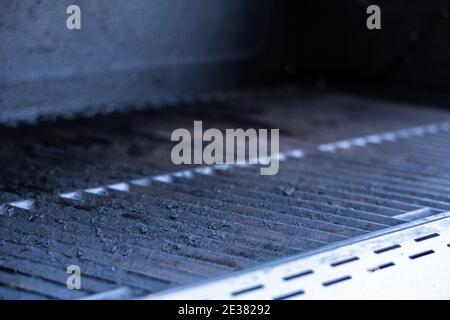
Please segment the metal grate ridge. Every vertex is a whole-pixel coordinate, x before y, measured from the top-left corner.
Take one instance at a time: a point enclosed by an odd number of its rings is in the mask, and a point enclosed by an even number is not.
[[[106,193],[107,189],[111,189],[124,192],[130,191],[130,185],[135,185],[143,187],[148,187],[154,181],[168,183],[172,182],[174,178],[192,178],[194,174],[209,175],[213,175],[215,171],[225,171],[235,167],[247,167],[251,165],[247,163],[239,163],[235,165],[230,165],[224,164],[200,167],[191,169],[167,173],[149,177],[119,182],[105,186],[100,186],[90,187],[82,190],[66,192],[59,194],[60,198],[71,200],[77,200],[81,199],[83,193],[98,195]],[[404,139],[416,136],[422,136],[428,134],[436,134],[440,132],[446,132],[450,130],[450,122],[438,123],[407,128],[394,131],[354,138],[318,145],[317,148],[320,152],[334,152],[340,149],[350,149],[356,147],[364,147],[371,144],[380,144],[384,142],[391,142],[400,139]],[[294,149],[271,156],[276,157],[281,161],[285,161],[289,158],[296,159],[301,159],[306,156],[305,151],[301,149]],[[33,209],[34,199],[24,199],[8,203],[8,205],[22,209],[29,210]],[[258,158],[255,163],[262,164],[266,163],[267,159],[262,159]]]

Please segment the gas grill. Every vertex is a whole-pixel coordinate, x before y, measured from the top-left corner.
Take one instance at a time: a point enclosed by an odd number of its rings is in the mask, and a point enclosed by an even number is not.
[[[342,299],[429,298],[450,299],[450,163],[450,111],[445,93],[434,94],[430,87],[447,84],[434,78],[425,84],[403,77],[420,59],[420,53],[400,50],[400,57],[407,56],[412,66],[405,66],[388,57],[388,43],[377,50],[385,55],[378,63],[391,70],[381,77],[369,71],[356,77],[354,68],[371,61],[364,50],[356,46],[357,61],[346,68],[362,83],[339,76],[343,52],[336,50],[333,66],[316,67],[322,57],[311,58],[312,72],[304,60],[309,51],[299,54],[298,45],[290,42],[302,30],[293,14],[298,5],[291,2],[264,1],[260,3],[214,0],[209,5],[173,10],[177,17],[183,9],[195,32],[219,15],[218,29],[200,39],[193,37],[197,52],[176,36],[172,19],[160,28],[176,53],[175,61],[139,62],[142,53],[158,47],[161,60],[167,48],[150,36],[153,32],[140,28],[148,22],[131,18],[142,6],[165,14],[177,6],[176,1],[167,1],[167,7],[161,4],[117,5],[125,11],[125,18],[99,13],[96,21],[108,21],[112,27],[104,36],[85,33],[70,36],[84,42],[112,36],[118,20],[129,22],[129,39],[119,32],[117,43],[99,45],[100,53],[82,49],[82,56],[72,56],[76,66],[87,58],[103,57],[111,63],[99,64],[100,70],[65,73],[62,66],[54,63],[49,73],[37,67],[43,60],[65,59],[62,53],[71,47],[60,38],[65,31],[54,31],[46,52],[20,50],[28,62],[22,65],[12,55],[13,45],[0,49],[0,59],[7,62],[0,86],[3,92],[0,103],[0,222],[0,299]],[[260,176],[260,164],[174,165],[170,160],[172,131],[178,128],[190,128],[197,119],[209,128],[280,128],[279,174]],[[349,1],[335,12],[348,14],[350,22],[344,23],[342,33],[356,21],[363,2]],[[67,266],[81,267],[81,290],[67,289]],[[50,19],[42,23],[46,31],[54,24],[52,1],[48,0],[29,7],[31,15],[50,9]],[[15,46],[23,48],[26,36],[0,12],[0,26],[21,36]],[[137,46],[129,49],[133,67],[114,54],[129,40]],[[0,5],[7,12],[20,16],[23,4],[12,0]],[[222,32],[231,40],[222,47],[214,45],[215,32]],[[364,31],[355,36],[362,41],[376,43],[380,38]],[[234,16],[244,30],[223,26],[223,19]],[[410,27],[428,35],[429,21],[420,21]],[[304,10],[321,11],[314,1],[306,1]],[[217,59],[206,54],[213,49],[228,57]],[[427,17],[444,9],[441,4],[426,12]],[[144,50],[136,44],[144,37],[149,39]],[[387,16],[400,9],[386,4]],[[100,1],[89,9],[101,9],[107,2]],[[317,42],[311,41],[311,50],[317,50]],[[30,22],[18,20],[26,29]]]

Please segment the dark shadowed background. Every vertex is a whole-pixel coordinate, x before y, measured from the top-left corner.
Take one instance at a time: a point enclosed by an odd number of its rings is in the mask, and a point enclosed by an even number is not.
[[[372,91],[409,97],[412,88],[417,96],[418,89],[428,92],[421,98],[426,100],[441,97],[440,103],[446,104],[450,80],[450,63],[448,38],[450,29],[449,1],[441,0],[430,1],[386,0],[373,1],[357,0],[305,0],[301,1],[245,0],[105,0],[89,1],[49,0],[31,1],[5,0],[0,3],[0,122],[7,122],[90,112],[107,112],[114,109],[172,105],[197,99],[212,99],[222,93],[260,85],[294,82],[323,86],[372,87]],[[66,29],[66,8],[75,2],[82,9],[82,31],[70,31]],[[366,7],[372,4],[380,5],[382,12],[382,30],[371,31],[366,28]]]

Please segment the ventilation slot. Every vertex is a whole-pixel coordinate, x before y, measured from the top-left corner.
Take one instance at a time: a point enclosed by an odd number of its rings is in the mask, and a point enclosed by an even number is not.
[[[429,235],[428,235],[418,238],[415,239],[416,242],[420,242],[430,239],[440,236],[439,235],[438,233],[434,233]]]
[[[340,278],[339,278],[324,282],[322,285],[325,287],[328,287],[339,283],[342,282],[352,279],[352,277],[350,276],[345,276]]]
[[[259,290],[265,287],[262,285],[257,285],[252,287],[240,290],[232,293],[232,296],[237,296],[241,295],[258,290]]]
[[[416,259],[432,254],[436,253],[435,252],[434,250],[430,250],[426,251],[416,254],[409,256],[409,258],[414,260],[415,259]]]
[[[359,260],[359,258],[357,257],[353,257],[343,260],[335,262],[330,264],[332,267],[336,267],[342,265]]]
[[[393,250],[401,248],[401,246],[397,244],[394,245],[380,249],[374,251],[374,253],[379,254]]]
[[[396,265],[392,262],[388,262],[390,263],[386,263],[372,268],[368,269],[369,272],[374,272],[378,271],[391,267],[395,266]]]
[[[295,279],[296,279],[310,275],[314,273],[312,270],[307,270],[309,271],[306,271],[299,273],[284,277],[283,280],[285,281],[289,281]]]
[[[304,290],[300,290],[282,296],[276,297],[275,296],[274,300],[284,300],[300,296],[305,294],[305,292]]]

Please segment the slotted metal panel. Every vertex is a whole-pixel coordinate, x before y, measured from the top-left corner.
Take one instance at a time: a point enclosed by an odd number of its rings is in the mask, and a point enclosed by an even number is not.
[[[287,259],[244,272],[233,274],[220,279],[189,287],[145,297],[151,299],[271,299],[279,300],[296,299],[450,299],[450,211],[431,218],[426,218],[404,226],[391,228],[370,236],[366,236],[351,240],[344,244],[321,249],[317,252]]]

